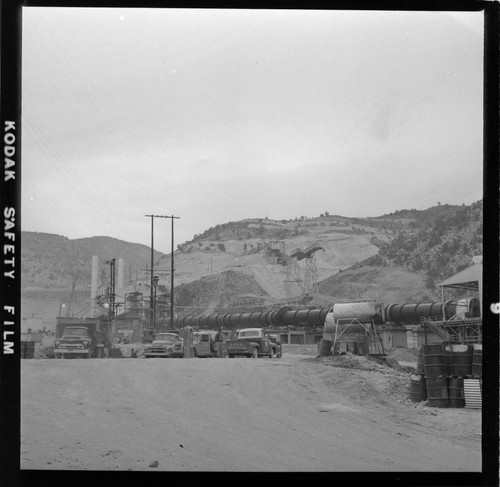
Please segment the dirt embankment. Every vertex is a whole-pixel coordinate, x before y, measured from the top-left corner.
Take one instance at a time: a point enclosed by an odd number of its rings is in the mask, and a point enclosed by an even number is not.
[[[212,471],[480,471],[480,411],[468,409],[441,409],[410,402],[407,396],[409,373],[363,357],[346,356],[317,358],[313,354],[305,355],[297,348],[288,348],[281,359],[182,359],[22,360],[22,469]]]

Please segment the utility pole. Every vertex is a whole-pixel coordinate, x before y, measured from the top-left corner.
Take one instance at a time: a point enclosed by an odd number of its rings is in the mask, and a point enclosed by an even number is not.
[[[171,285],[170,308],[170,328],[173,329],[174,311],[174,218],[180,219],[172,215],[168,218],[171,218]]]
[[[171,281],[170,304],[170,324],[172,329],[173,327],[174,296],[174,219],[178,219],[181,218],[176,216],[158,215],[154,215],[144,215],[147,217],[151,217],[151,283],[150,281],[151,289],[151,304],[154,300],[153,289],[153,275],[154,271],[153,248],[154,241],[153,240],[153,222],[154,218],[171,218],[171,233],[172,231],[171,240]],[[152,309],[150,321],[151,329],[153,326],[153,311]]]
[[[151,263],[150,286],[150,329],[153,329],[154,324],[153,307],[154,296],[153,285],[153,278],[154,256],[154,215],[144,215],[147,217],[151,217]]]

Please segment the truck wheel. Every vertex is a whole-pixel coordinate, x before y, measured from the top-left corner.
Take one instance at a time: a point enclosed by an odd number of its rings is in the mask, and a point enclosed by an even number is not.
[[[254,358],[255,359],[259,357],[259,350],[256,346],[252,351],[251,358]]]

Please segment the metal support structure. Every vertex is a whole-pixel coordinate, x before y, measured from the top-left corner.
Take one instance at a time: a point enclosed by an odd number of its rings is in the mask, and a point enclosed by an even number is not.
[[[303,294],[317,291],[318,283],[318,274],[315,253],[323,248],[316,244],[314,244],[301,251],[300,247],[291,252],[287,259],[287,265],[285,284],[285,292],[289,298],[291,294],[291,288],[286,283],[297,282]],[[305,259],[305,264],[303,272],[300,268],[297,262]]]
[[[376,325],[373,321],[370,323],[364,323],[355,318],[347,319],[337,319],[335,330],[333,337],[333,344],[332,346],[333,354],[335,354],[336,346],[342,336],[346,334],[352,326],[361,326],[365,331],[367,335],[374,338],[373,342],[377,350],[379,350],[382,355],[385,355],[384,347],[383,342],[377,331]]]
[[[421,323],[423,326],[427,327],[445,340],[457,343],[477,343],[482,342],[482,318],[473,318],[465,320],[451,320],[445,321],[428,318],[422,318]]]

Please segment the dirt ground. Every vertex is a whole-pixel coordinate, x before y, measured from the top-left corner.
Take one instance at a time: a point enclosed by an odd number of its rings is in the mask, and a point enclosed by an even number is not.
[[[453,472],[481,470],[481,411],[476,409],[441,409],[409,401],[408,389],[414,352],[397,348],[390,356],[390,365],[351,355],[317,358],[315,346],[285,346],[282,359],[149,359],[137,358],[55,360],[51,359],[22,360],[21,389],[21,469],[28,470],[214,471],[242,472],[257,471],[360,471]],[[128,355],[131,346],[122,353]]]

